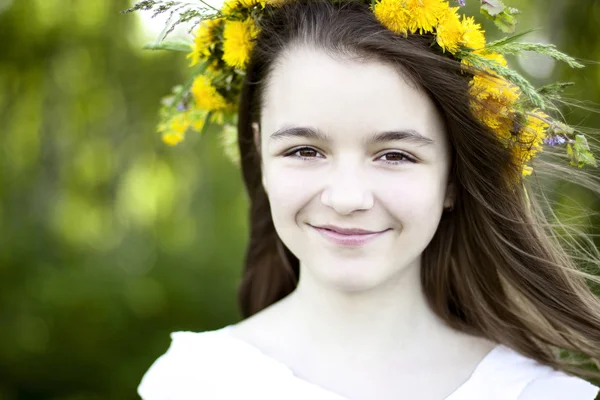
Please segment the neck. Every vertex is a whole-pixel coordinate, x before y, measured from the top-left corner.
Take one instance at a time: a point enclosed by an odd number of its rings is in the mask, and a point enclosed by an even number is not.
[[[309,341],[312,348],[334,356],[338,351],[341,357],[350,348],[376,357],[388,357],[391,349],[402,354],[417,353],[427,346],[435,345],[443,336],[448,334],[450,330],[429,308],[422,290],[419,265],[416,263],[404,269],[400,275],[384,284],[368,290],[356,291],[344,291],[321,282],[308,272],[308,268],[301,268],[302,273],[296,290],[283,301],[288,328],[299,341]]]

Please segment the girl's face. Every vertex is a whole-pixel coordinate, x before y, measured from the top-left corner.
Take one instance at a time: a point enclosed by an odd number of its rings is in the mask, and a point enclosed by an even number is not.
[[[389,281],[408,267],[420,267],[420,257],[436,231],[444,208],[452,204],[448,181],[450,153],[443,122],[433,103],[423,91],[417,88],[392,67],[375,61],[336,60],[324,52],[306,47],[296,47],[279,60],[265,89],[260,138],[264,186],[269,198],[274,225],[280,238],[300,261],[302,274],[308,273],[320,281],[345,290],[365,290]]]

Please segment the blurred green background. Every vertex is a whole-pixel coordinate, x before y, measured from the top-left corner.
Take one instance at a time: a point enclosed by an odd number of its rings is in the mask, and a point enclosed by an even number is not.
[[[174,149],[162,144],[155,130],[160,99],[188,76],[186,54],[141,50],[142,45],[154,39],[147,15],[120,15],[120,11],[132,5],[130,0],[0,0],[0,399],[56,399],[64,400],[137,399],[136,388],[147,367],[169,346],[169,332],[176,330],[205,330],[218,328],[239,320],[235,298],[247,238],[246,199],[239,172],[223,156],[214,133],[201,138],[192,135]],[[587,60],[600,60],[597,23],[600,19],[600,3],[596,0],[515,0],[506,2],[523,10],[519,29],[541,27],[529,39],[552,41],[572,55]],[[546,84],[550,78],[577,82],[568,95],[592,103],[600,103],[600,68],[593,63],[582,71],[574,71],[545,59],[532,58],[512,63],[537,84]],[[600,117],[596,113],[565,109],[568,122],[598,128]],[[574,200],[598,210],[598,200],[583,192]],[[475,12],[478,0],[467,0],[469,12]],[[498,33],[493,27],[485,23],[492,38]]]

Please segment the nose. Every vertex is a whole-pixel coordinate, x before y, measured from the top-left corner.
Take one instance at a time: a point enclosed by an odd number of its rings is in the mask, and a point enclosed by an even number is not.
[[[338,214],[347,215],[359,210],[367,210],[373,207],[374,201],[373,195],[369,187],[369,182],[361,171],[357,168],[338,166],[335,171],[331,173],[328,184],[321,194],[321,200],[323,204],[334,209]]]

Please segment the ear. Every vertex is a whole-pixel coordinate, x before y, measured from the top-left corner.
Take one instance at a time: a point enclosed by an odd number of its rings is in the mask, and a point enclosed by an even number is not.
[[[446,191],[446,193],[444,201],[444,210],[447,211],[452,211],[454,207],[456,199],[456,186],[453,182],[449,182]]]
[[[262,168],[261,146],[261,144],[260,129],[258,123],[254,122],[250,125],[252,126],[253,136],[255,147],[258,154],[261,159],[261,170]],[[263,188],[267,194],[268,194],[266,186],[266,180],[263,171],[261,171],[262,180],[262,184]]]
[[[266,183],[266,179],[264,174],[262,174],[262,183],[263,189],[267,195],[268,197],[268,192]]]
[[[260,130],[259,126],[257,122],[253,122],[251,125],[253,133],[255,148],[257,151],[259,155],[260,153],[261,146],[260,139],[261,141],[260,134]]]

